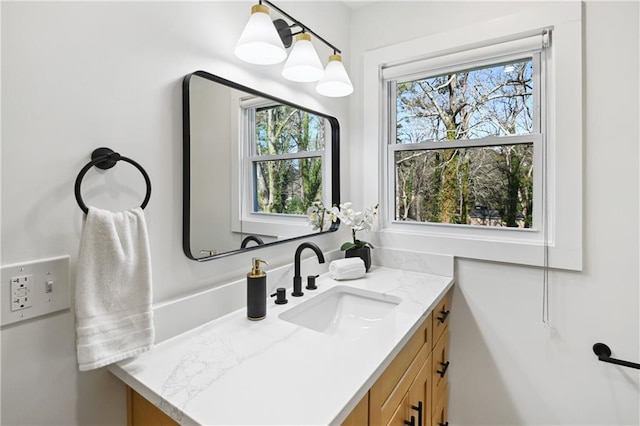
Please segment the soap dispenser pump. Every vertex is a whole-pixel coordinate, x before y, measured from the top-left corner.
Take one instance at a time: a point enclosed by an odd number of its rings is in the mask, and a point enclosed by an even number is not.
[[[252,258],[252,270],[247,275],[247,318],[255,321],[264,319],[266,316],[266,308],[267,296],[266,285],[267,277],[265,272],[260,267],[260,263],[267,265],[269,264],[265,261],[258,258]]]

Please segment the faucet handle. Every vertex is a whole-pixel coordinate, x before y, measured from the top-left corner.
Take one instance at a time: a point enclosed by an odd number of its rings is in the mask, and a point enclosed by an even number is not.
[[[218,251],[215,249],[204,249],[199,251],[201,252],[199,253],[206,254],[209,256],[213,256],[218,254]]]
[[[307,276],[307,284],[306,289],[311,290],[315,290],[317,289],[316,282],[316,278],[320,275],[311,275]]]
[[[277,296],[275,302],[277,304],[284,304],[288,303],[288,301],[286,297],[286,289],[284,288],[277,288],[276,293],[270,295],[270,297],[272,297]]]

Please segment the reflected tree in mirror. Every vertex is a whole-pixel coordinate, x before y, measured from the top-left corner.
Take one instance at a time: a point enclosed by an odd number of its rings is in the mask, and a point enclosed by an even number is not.
[[[313,201],[322,200],[322,160],[324,156],[326,123],[323,117],[286,105],[277,105],[255,109],[255,142],[252,147],[255,152],[253,163],[254,212],[289,214],[305,214]]]

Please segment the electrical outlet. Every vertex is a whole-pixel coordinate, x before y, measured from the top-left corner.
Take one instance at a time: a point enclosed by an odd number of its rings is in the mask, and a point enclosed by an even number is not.
[[[33,280],[31,275],[11,277],[10,281],[11,283],[11,311],[16,311],[28,308],[32,306],[32,299],[31,295],[32,289],[32,284]]]
[[[70,308],[69,273],[69,256],[61,257],[7,265],[1,267],[0,288],[0,302],[1,324],[3,326],[25,320],[31,319]]]

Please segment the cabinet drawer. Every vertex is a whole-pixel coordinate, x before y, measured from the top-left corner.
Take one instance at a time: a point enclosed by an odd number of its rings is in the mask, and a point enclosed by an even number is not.
[[[431,426],[448,426],[448,413],[447,409],[448,407],[447,388],[446,383],[441,397],[435,406],[433,413],[432,418]]]
[[[446,327],[442,333],[433,350],[432,357],[432,397],[434,401],[438,401],[442,396],[448,380],[449,358],[449,347],[448,330]]]
[[[433,344],[435,344],[438,340],[447,326],[449,322],[449,318],[451,310],[451,306],[452,290],[449,290],[443,298],[436,306],[432,314],[433,318]]]

